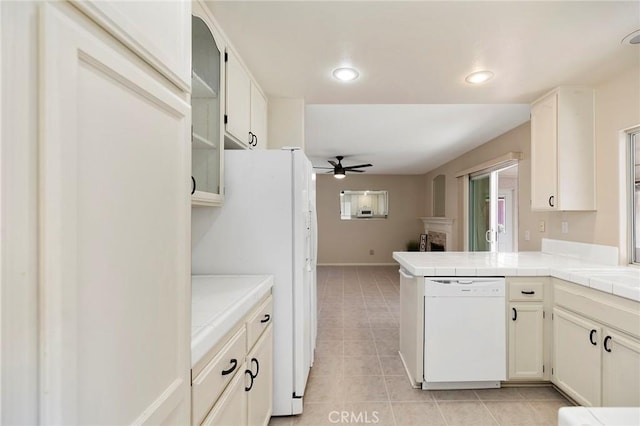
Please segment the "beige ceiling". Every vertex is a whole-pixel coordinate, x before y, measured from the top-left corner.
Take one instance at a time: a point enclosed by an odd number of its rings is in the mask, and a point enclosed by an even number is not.
[[[307,105],[380,104],[442,105],[451,104],[526,104],[558,85],[595,85],[640,62],[640,47],[620,44],[626,35],[640,28],[640,1],[551,1],[547,2],[499,1],[407,1],[213,1],[208,3],[221,26],[268,97],[304,98]],[[396,156],[403,151],[402,140],[392,143],[363,128],[358,139],[368,142],[362,146],[355,140],[333,156],[355,151],[364,160],[376,164],[367,154],[367,150]],[[353,83],[339,83],[331,78],[332,68],[350,64],[360,71],[361,77]],[[450,156],[470,149],[479,142],[468,132],[463,132],[458,140],[448,140]],[[469,86],[463,79],[470,71],[490,68],[496,77],[482,86]],[[306,132],[306,151],[312,157],[326,156],[329,141],[316,139]],[[344,115],[341,126],[330,128],[337,139],[346,140],[349,128],[350,116]],[[427,171],[427,167],[407,170],[400,163],[385,169],[384,173],[414,173]],[[504,125],[514,126],[521,123],[521,105],[516,105]],[[410,147],[404,161],[416,160],[415,147]],[[407,109],[397,108],[391,115],[406,114]],[[424,159],[434,155],[425,145]],[[402,122],[403,126],[419,126],[419,122],[413,123]],[[314,119],[312,112],[307,111],[307,118]],[[462,117],[458,126],[466,127]],[[385,161],[382,155],[375,162]],[[444,128],[435,133],[447,133]]]

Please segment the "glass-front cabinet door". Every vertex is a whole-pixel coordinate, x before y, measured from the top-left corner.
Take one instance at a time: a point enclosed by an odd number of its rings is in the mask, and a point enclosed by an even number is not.
[[[223,126],[222,122],[223,118],[221,86],[223,67],[222,53],[224,49],[216,43],[212,30],[202,17],[192,15],[192,94],[191,98],[192,114],[192,205],[217,206],[221,205],[223,201]],[[194,6],[194,13],[198,12]]]

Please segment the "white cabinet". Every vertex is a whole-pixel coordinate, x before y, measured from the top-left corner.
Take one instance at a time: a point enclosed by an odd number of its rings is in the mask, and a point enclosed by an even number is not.
[[[217,34],[206,8],[198,2],[193,3],[192,31],[192,72],[191,76],[192,86],[191,104],[192,108],[192,192],[192,205],[219,206],[223,204],[223,157],[223,114],[224,104],[222,100],[224,96],[223,89],[224,64],[223,59],[224,46],[220,41],[221,37]]]
[[[550,372],[545,367],[550,365],[551,329],[550,318],[546,317],[545,312],[548,308],[549,302],[545,296],[548,292],[547,287],[550,283],[549,279],[545,277],[511,277],[507,279],[508,297],[507,311],[508,327],[508,380],[549,380]]]
[[[251,130],[253,141],[253,147],[257,149],[267,149],[267,102],[260,90],[253,81],[251,84],[251,109],[250,113],[251,119]]]
[[[74,1],[74,6],[80,9],[123,43],[130,49],[159,71],[184,91],[188,91],[190,83],[189,59],[191,42],[189,32],[191,17],[191,1],[177,1],[155,2],[152,7],[145,1]]]
[[[248,426],[267,426],[271,417],[273,398],[272,388],[273,384],[273,371],[271,367],[273,363],[273,337],[272,326],[270,324],[247,357],[247,371],[250,371],[246,379],[250,382],[247,386],[248,398]]]
[[[200,361],[193,366],[191,425],[250,426],[267,426],[271,417],[273,400],[273,341],[272,320],[273,310],[272,297],[268,296],[262,303],[257,304],[245,318],[241,319],[234,329]]]
[[[228,50],[225,54],[226,70],[226,104],[225,127],[228,137],[227,148],[266,148],[266,141],[267,105],[266,100],[246,69],[233,52]]]
[[[245,363],[240,366],[240,372],[236,374],[226,390],[224,392],[216,405],[202,423],[205,426],[241,426],[247,424],[248,406],[247,388],[245,384],[249,372]]]
[[[580,404],[588,406],[599,406],[601,402],[601,352],[600,343],[602,336],[602,329],[597,323],[554,307],[554,363],[553,382],[557,385]]]
[[[517,379],[538,380],[543,379],[544,371],[544,306],[540,303],[510,303],[511,317],[509,323],[509,331],[508,335],[509,343],[508,349],[509,353],[508,361],[509,367],[509,380]]]
[[[602,372],[603,406],[640,406],[640,340],[629,337],[605,328],[602,344],[603,353],[602,358]]]
[[[594,96],[594,89],[575,87],[560,87],[531,104],[531,149],[532,169],[531,173],[532,209],[553,211],[560,210],[596,210],[595,178]]]
[[[640,303],[559,280],[554,280],[554,351],[554,367],[553,382],[580,404],[590,406],[640,406]]]
[[[39,172],[39,243],[41,378],[40,420],[44,424],[183,424],[189,420],[190,305],[189,230],[189,162],[190,107],[184,93],[179,95],[157,71],[68,3],[42,3],[39,62],[41,68]]]

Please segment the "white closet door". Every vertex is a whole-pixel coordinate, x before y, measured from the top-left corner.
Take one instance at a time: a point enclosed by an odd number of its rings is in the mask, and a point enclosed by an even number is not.
[[[41,67],[40,208],[41,356],[41,420],[43,424],[187,424],[189,420],[190,281],[188,238],[190,223],[190,108],[154,70],[66,3],[43,4],[40,19]]]

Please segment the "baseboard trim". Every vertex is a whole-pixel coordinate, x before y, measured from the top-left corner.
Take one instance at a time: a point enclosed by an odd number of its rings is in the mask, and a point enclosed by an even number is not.
[[[399,264],[395,262],[391,263],[317,263],[317,266],[399,266]]]

